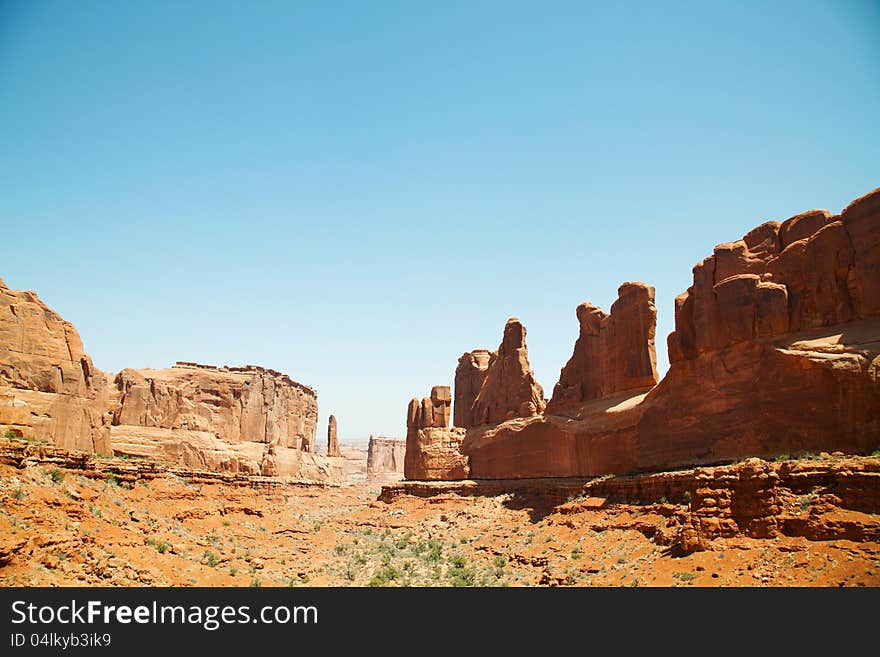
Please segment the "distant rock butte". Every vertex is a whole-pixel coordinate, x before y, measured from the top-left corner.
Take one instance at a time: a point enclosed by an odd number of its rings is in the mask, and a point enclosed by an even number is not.
[[[370,436],[367,455],[367,476],[371,479],[396,480],[403,478],[406,447],[406,440],[390,438],[379,436]]]
[[[255,366],[220,367],[181,361],[168,369],[123,370],[110,382],[105,374],[93,366],[74,327],[48,308],[33,292],[13,291],[0,283],[0,430],[87,452],[143,457],[178,466],[222,472],[290,476],[312,481],[342,481],[345,477],[343,461],[312,454],[317,420],[317,397],[315,391],[276,371]]]
[[[782,222],[764,222],[737,241],[720,245],[693,269],[693,285],[675,299],[675,329],[667,339],[671,368],[657,386],[654,343],[656,313],[653,288],[641,283],[624,283],[609,315],[589,303],[578,306],[579,337],[546,409],[539,408],[540,387],[530,379],[522,325],[511,319],[498,354],[491,354],[485,373],[466,352],[456,371],[456,418],[467,432],[459,448],[472,477],[497,479],[620,474],[814,451],[869,452],[880,447],[880,192],[879,188],[854,201],[837,216],[821,209],[802,213]],[[420,459],[411,448],[437,449],[431,442],[408,442],[407,461]]]

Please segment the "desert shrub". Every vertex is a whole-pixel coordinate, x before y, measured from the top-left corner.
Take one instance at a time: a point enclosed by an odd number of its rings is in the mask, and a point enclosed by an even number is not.
[[[391,564],[386,564],[378,569],[370,581],[368,586],[375,587],[385,586],[386,584],[399,578],[402,574],[400,570]]]

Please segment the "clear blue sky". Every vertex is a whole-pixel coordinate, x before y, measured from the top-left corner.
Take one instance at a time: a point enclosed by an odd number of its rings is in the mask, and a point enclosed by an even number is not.
[[[111,373],[125,367],[164,367],[179,359],[221,364],[255,363],[279,369],[319,390],[321,443],[330,411],[338,416],[342,441],[378,434],[403,436],[406,402],[437,384],[451,384],[458,355],[475,347],[497,347],[506,318],[518,315],[527,326],[531,361],[548,397],[578,333],[574,307],[587,299],[608,309],[621,282],[640,279],[657,287],[659,360],[664,371],[674,296],[691,284],[691,265],[761,222],[819,206],[835,211],[880,183],[880,2],[309,2],[0,2],[0,225],[4,248],[0,276],[13,288],[32,289],[78,328],[97,366]]]

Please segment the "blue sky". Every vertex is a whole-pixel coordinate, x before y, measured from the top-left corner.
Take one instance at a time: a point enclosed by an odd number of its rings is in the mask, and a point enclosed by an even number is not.
[[[33,290],[78,328],[97,366],[111,372],[126,367],[164,367],[179,359],[221,364],[255,363],[281,370],[319,390],[321,443],[329,412],[338,416],[342,441],[378,434],[403,436],[406,402],[437,384],[451,384],[457,357],[475,347],[496,348],[509,315],[524,320],[533,367],[548,396],[578,334],[574,308],[585,299],[609,309],[621,281],[642,280],[657,287],[659,361],[666,370],[665,338],[672,328],[673,298],[691,283],[691,267],[718,243],[737,239],[754,225],[816,207],[836,210],[880,184],[880,2],[259,2],[0,2],[0,226],[5,247],[0,275],[11,287]]]

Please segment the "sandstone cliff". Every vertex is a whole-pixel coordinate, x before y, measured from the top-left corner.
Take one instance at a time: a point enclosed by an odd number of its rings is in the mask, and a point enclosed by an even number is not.
[[[838,216],[822,210],[807,211],[782,222],[765,222],[735,242],[719,245],[712,255],[693,267],[693,285],[675,300],[675,330],[668,338],[671,367],[662,382],[650,389],[656,375],[653,354],[655,312],[652,287],[625,283],[610,315],[586,303],[577,309],[582,332],[545,413],[510,415],[511,403],[487,405],[485,399],[510,399],[493,391],[510,387],[523,394],[520,386],[498,386],[497,380],[522,380],[523,360],[510,357],[507,333],[474,405],[476,419],[460,446],[474,478],[581,476],[656,470],[813,451],[869,452],[880,447],[880,188],[854,201]],[[492,366],[503,354],[519,376],[492,374]]]
[[[574,347],[573,355],[563,369],[547,408],[549,414],[580,406],[584,402],[628,390],[646,391],[657,384],[655,345],[656,308],[654,304],[654,288],[638,282],[628,282],[620,286],[617,299],[612,306],[610,315],[590,303],[580,304],[576,312],[580,327],[580,333]]]
[[[312,481],[342,481],[345,477],[343,461],[312,454],[317,417],[316,391],[272,370],[256,367],[216,367],[183,362],[164,370],[122,370],[110,384],[107,376],[92,364],[74,327],[40,301],[35,293],[9,290],[0,280],[0,430],[46,441],[64,448],[104,454],[112,453],[153,459],[166,464],[223,472],[290,476]]]
[[[225,367],[180,362],[168,369],[124,370],[117,375],[111,439],[115,453],[159,460],[185,466],[210,470],[340,481],[345,479],[344,462],[313,453],[317,419],[317,396],[315,391],[276,371],[255,366]]]
[[[397,480],[404,475],[404,467],[406,447],[406,440],[395,439],[379,436],[370,436],[367,455],[367,476],[371,479]]]
[[[110,454],[110,424],[107,380],[103,373],[95,368],[90,358],[84,351],[81,339],[75,328],[42,302],[34,292],[10,290],[0,279],[0,429],[31,438],[44,439],[67,449],[75,449],[104,454]]]
[[[112,424],[212,432],[221,440],[231,443],[245,442],[270,443],[277,440],[282,447],[297,448],[314,446],[317,418],[317,396],[314,390],[296,382],[281,373],[254,366],[240,367],[220,367],[179,362],[175,366],[165,369],[124,370],[116,376],[115,383],[118,397]]]

